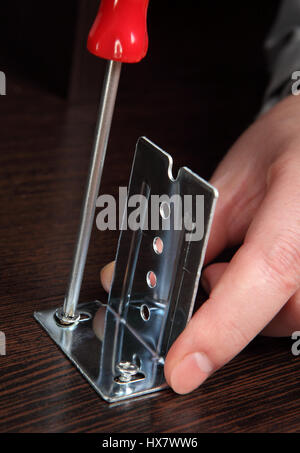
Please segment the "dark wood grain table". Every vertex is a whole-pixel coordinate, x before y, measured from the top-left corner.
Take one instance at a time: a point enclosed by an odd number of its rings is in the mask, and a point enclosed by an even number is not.
[[[6,334],[7,354],[0,357],[0,432],[109,432],[114,433],[143,432],[300,432],[300,357],[292,356],[290,339],[257,338],[235,359],[205,382],[200,389],[187,396],[179,396],[168,390],[119,405],[109,405],[100,398],[33,319],[34,310],[61,306],[68,278],[93,137],[97,106],[97,102],[70,103],[29,79],[7,69],[8,93],[0,98],[0,182],[1,212],[0,235],[1,259],[0,330]],[[163,53],[153,52],[151,57],[139,65],[124,67],[101,189],[101,193],[117,194],[119,186],[127,186],[136,139],[143,134],[174,156],[175,169],[185,164],[207,179],[219,160],[236,138],[252,120],[258,108],[264,81],[258,82],[262,72],[262,61],[253,47],[251,68],[243,63],[228,74],[229,63],[227,54],[220,57],[224,73],[219,77],[213,69],[213,55],[210,60],[212,69],[195,67],[190,55],[179,62],[172,59],[166,63]],[[99,269],[114,257],[119,232],[99,232],[95,228],[93,232],[81,295],[82,301],[107,299],[99,281]],[[232,42],[234,50],[233,61],[241,51],[241,44]],[[200,290],[197,302],[204,296]]]

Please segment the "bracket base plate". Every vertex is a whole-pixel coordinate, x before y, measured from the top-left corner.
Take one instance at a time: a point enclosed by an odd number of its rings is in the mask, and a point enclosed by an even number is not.
[[[101,363],[102,342],[95,332],[94,327],[94,320],[96,315],[102,307],[105,313],[106,306],[97,300],[92,302],[84,303],[78,305],[78,311],[82,316],[82,320],[71,326],[61,326],[57,323],[55,313],[56,315],[57,308],[48,309],[40,311],[34,313],[34,317],[39,324],[45,329],[48,334],[57,345],[73,363],[96,391],[102,398],[111,403],[147,394],[167,388],[167,383],[156,388],[146,389],[142,391],[124,395],[122,391],[118,396],[117,392],[113,397],[102,390],[100,375]]]

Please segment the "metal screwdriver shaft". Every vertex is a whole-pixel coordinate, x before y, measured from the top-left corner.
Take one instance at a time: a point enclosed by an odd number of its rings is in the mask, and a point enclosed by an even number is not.
[[[83,276],[93,224],[97,197],[99,190],[109,136],[119,81],[122,62],[108,61],[107,68],[100,105],[93,150],[86,190],[85,196],[82,208],[80,224],[78,235],[68,287],[65,298],[63,308],[57,311],[57,317],[62,324],[72,324],[78,321],[80,315],[76,312]]]
[[[146,23],[149,0],[120,0],[116,1],[108,0],[101,0],[99,10],[88,37],[87,48],[93,54],[108,61],[100,105],[93,150],[85,196],[82,208],[80,224],[73,260],[68,287],[63,306],[56,311],[56,318],[62,326],[76,324],[80,317],[76,310],[78,303],[83,276],[95,213],[96,201],[98,195],[112,119],[120,76],[122,62],[131,63],[139,62],[146,54],[148,45],[148,39]]]

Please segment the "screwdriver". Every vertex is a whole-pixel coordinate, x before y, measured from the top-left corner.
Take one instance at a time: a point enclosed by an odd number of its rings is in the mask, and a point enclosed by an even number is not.
[[[96,56],[108,60],[101,97],[91,161],[85,194],[82,209],[79,229],[68,286],[63,307],[57,310],[56,316],[61,325],[71,325],[79,321],[80,317],[77,308],[90,239],[95,214],[96,200],[98,195],[102,174],[113,114],[118,87],[122,63],[136,63],[145,57],[148,48],[147,15],[149,0],[102,0],[95,20],[89,33],[87,46],[89,51]]]

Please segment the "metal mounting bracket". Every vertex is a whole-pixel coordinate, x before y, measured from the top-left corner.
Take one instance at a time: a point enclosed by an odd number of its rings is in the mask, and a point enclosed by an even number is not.
[[[186,167],[180,169],[176,178],[172,177],[172,158],[146,138],[140,138],[137,144],[128,193],[128,204],[123,219],[123,225],[119,240],[113,281],[107,305],[102,304],[98,301],[80,304],[77,309],[80,317],[73,325],[62,325],[58,320],[55,308],[37,312],[33,315],[56,343],[102,397],[109,402],[115,402],[160,390],[166,387],[163,370],[164,360],[170,347],[184,329],[192,314],[217,196],[217,190]],[[135,221],[136,229],[129,228],[130,219]]]

